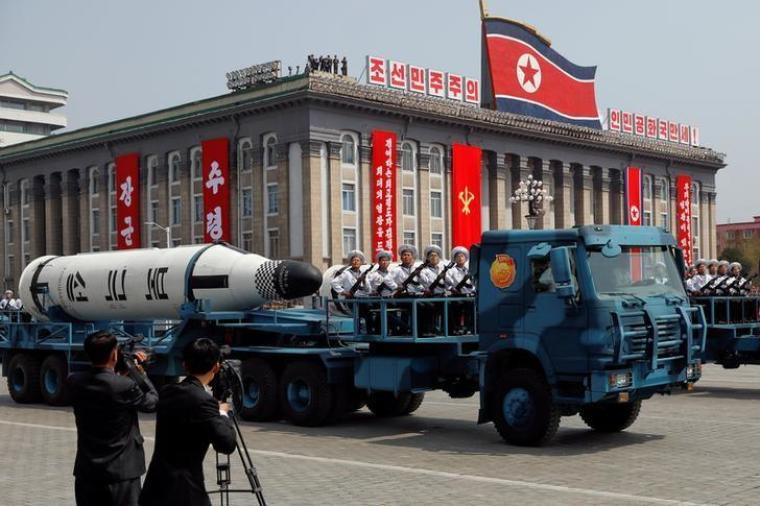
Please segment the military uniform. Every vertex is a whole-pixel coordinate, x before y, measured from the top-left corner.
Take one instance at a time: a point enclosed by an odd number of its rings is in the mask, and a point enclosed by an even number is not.
[[[474,304],[472,300],[458,300],[449,303],[449,333],[455,335],[460,335],[474,331]],[[469,270],[467,264],[461,265],[455,265],[446,273],[446,288],[452,297],[474,297],[476,289],[474,283],[469,274]],[[465,255],[466,262],[469,262],[469,253],[467,249],[463,247],[457,247],[452,250],[452,257],[455,261],[459,253]]]

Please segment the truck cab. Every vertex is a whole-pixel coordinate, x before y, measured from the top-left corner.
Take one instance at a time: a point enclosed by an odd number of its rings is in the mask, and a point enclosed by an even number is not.
[[[585,422],[595,430],[622,431],[636,420],[642,400],[677,386],[688,386],[700,377],[700,355],[704,347],[705,327],[702,309],[691,307],[682,283],[683,257],[672,236],[659,228],[606,225],[593,225],[564,230],[517,230],[485,232],[471,262],[478,280],[479,347],[486,364],[482,367],[480,422],[493,421],[502,437],[517,444],[538,444],[553,437],[561,416],[580,413]]]

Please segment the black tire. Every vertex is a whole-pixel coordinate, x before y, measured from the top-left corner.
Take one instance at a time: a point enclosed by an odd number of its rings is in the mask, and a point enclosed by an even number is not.
[[[30,354],[24,353],[18,353],[13,356],[9,363],[7,380],[9,393],[13,400],[18,403],[34,403],[41,401],[40,380],[40,363],[38,358]]]
[[[319,364],[311,362],[302,361],[292,363],[286,367],[282,375],[280,385],[280,406],[285,417],[295,425],[306,426],[319,426],[326,422],[333,406],[333,387],[328,384],[324,368]]]
[[[270,421],[276,418],[278,407],[278,385],[277,376],[270,364],[261,358],[251,358],[243,362],[241,369],[241,376],[243,387],[243,405],[240,413],[242,418],[249,421]]]
[[[424,399],[425,395],[424,393],[413,393],[411,395],[409,403],[405,409],[403,413],[408,415],[414,413],[421,406]]]
[[[69,404],[69,398],[67,385],[68,369],[68,365],[66,360],[62,355],[52,354],[46,357],[42,362],[40,369],[40,389],[42,398],[48,405],[55,406],[64,406]]]
[[[641,399],[636,401],[625,403],[599,403],[583,407],[580,411],[580,415],[584,422],[591,428],[597,431],[606,433],[619,432],[625,430],[633,424],[639,415],[641,406]]]
[[[411,400],[412,394],[405,392],[400,392],[397,397],[393,392],[379,391],[375,391],[370,394],[367,401],[367,405],[371,412],[380,417],[389,417],[402,416],[408,414],[406,411]]]
[[[505,372],[494,386],[492,393],[489,397],[489,411],[497,431],[506,442],[520,446],[540,446],[552,439],[559,427],[560,413],[552,399],[551,391],[542,374],[532,369],[520,368]]]

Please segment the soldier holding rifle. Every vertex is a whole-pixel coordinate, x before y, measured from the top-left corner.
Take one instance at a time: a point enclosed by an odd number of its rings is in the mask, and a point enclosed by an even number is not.
[[[372,271],[374,264],[363,268],[365,261],[365,255],[359,250],[354,250],[348,253],[348,258],[350,267],[335,277],[331,282],[332,289],[335,294],[349,299],[354,298],[366,298],[371,296],[371,289],[367,279],[368,274]],[[358,304],[358,314],[360,327],[363,319],[366,325],[369,315],[369,306],[366,304]]]
[[[475,287],[468,270],[469,252],[466,248],[459,246],[452,249],[452,257],[455,264],[453,268],[448,271],[446,275],[446,287],[452,297],[474,297],[475,293]],[[461,335],[473,332],[473,302],[469,300],[467,301],[455,301],[450,303],[449,312],[449,332],[453,335]]]

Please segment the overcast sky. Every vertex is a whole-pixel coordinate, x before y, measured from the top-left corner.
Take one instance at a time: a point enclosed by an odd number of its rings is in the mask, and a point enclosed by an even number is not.
[[[226,71],[278,58],[287,66],[303,65],[307,53],[347,55],[350,73],[358,78],[367,53],[476,77],[480,76],[480,26],[477,0],[281,0],[217,1],[179,0],[68,1],[0,0],[0,75],[10,69],[38,85],[65,88],[71,97],[64,111],[74,129],[225,93]],[[760,105],[760,60],[755,53],[760,44],[760,31],[755,27],[760,9],[752,2],[719,2],[703,0],[639,0],[635,2],[588,1],[488,0],[490,14],[518,19],[533,25],[553,41],[553,48],[578,65],[597,65],[597,100],[601,112],[613,106],[700,127],[702,144],[727,154],[728,166],[717,175],[719,222],[747,220],[760,211],[757,199],[760,180],[755,166]]]

